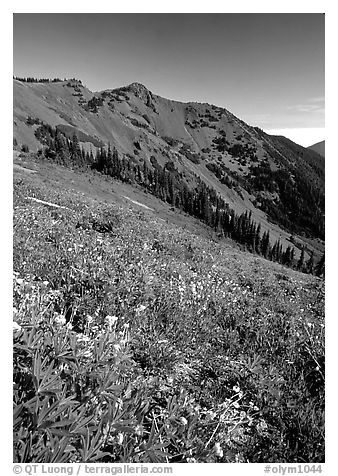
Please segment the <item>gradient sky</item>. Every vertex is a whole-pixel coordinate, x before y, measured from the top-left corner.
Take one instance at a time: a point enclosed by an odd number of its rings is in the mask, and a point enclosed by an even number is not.
[[[250,124],[272,132],[284,131],[282,133],[305,146],[324,139],[324,73],[325,61],[324,46],[325,36],[324,27],[325,19],[323,14],[77,14],[32,14],[14,14],[14,74],[20,76],[51,77],[78,77],[92,92],[125,85],[135,81],[141,82],[153,92],[167,98],[183,101],[206,102],[227,108],[236,115]]]

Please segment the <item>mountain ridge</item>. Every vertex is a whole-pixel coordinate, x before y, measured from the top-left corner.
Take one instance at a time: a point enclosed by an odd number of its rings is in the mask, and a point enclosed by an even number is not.
[[[75,134],[83,147],[87,150],[110,144],[130,163],[169,170],[178,175],[192,189],[196,183],[196,177],[214,190],[238,213],[250,210],[255,221],[261,224],[263,230],[269,230],[275,240],[280,239],[285,247],[290,244],[289,237],[294,234],[301,236],[304,232],[311,239],[323,236],[322,225],[324,182],[324,163],[318,160],[318,154],[285,139],[269,135],[260,129],[249,125],[224,108],[206,103],[191,102],[185,103],[164,98],[153,93],[143,84],[136,82],[121,87],[93,93],[76,79],[53,82],[26,82],[14,80],[14,137],[19,145],[26,144],[35,151],[43,146],[36,136],[42,122],[48,124],[70,137]],[[317,240],[312,245],[317,254],[322,247]],[[316,196],[316,204],[311,197],[313,191]],[[292,196],[292,206],[288,203]]]

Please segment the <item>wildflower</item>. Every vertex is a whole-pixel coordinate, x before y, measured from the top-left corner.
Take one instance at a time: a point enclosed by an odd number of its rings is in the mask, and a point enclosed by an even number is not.
[[[239,408],[240,404],[239,406],[238,402],[234,402],[233,405],[235,408]]]
[[[86,318],[88,324],[89,324],[93,321],[93,317],[89,315],[87,315]]]
[[[186,418],[184,417],[180,417],[180,420],[181,422],[184,426],[187,425],[188,422]]]
[[[66,327],[68,330],[72,330],[73,328],[72,324],[69,322],[68,322],[66,326]]]
[[[106,323],[108,324],[110,328],[117,322],[118,318],[117,316],[111,316],[107,315],[105,318]]]
[[[77,340],[80,342],[89,342],[90,340],[90,338],[86,335],[78,335]]]
[[[267,429],[267,423],[263,420],[261,420],[260,423],[260,427],[263,429]]]
[[[139,305],[136,309],[136,312],[139,313],[143,312],[146,308],[148,306],[143,305]]]
[[[121,433],[119,433],[117,437],[118,441],[118,444],[121,445],[122,445],[124,439],[124,435]]]
[[[16,280],[17,284],[21,285],[22,283],[23,285],[24,280],[21,278],[17,278]]]
[[[220,457],[220,458],[223,457],[223,451],[221,447],[219,442],[217,442],[216,444],[215,442],[214,448],[216,455]]]
[[[46,287],[49,283],[49,281],[43,281],[43,283]]]
[[[19,331],[17,332],[21,331],[21,327],[17,322],[13,321],[13,331]]]
[[[240,390],[239,386],[234,386],[233,389],[236,393],[240,392]]]
[[[135,433],[136,435],[141,436],[143,435],[143,430],[144,432],[143,426],[139,424],[139,426],[138,424],[135,428]]]
[[[123,326],[126,330],[127,329],[129,328],[129,323],[124,323]]]
[[[64,325],[66,324],[66,320],[64,316],[60,315],[57,315],[54,320],[54,322],[58,325]]]

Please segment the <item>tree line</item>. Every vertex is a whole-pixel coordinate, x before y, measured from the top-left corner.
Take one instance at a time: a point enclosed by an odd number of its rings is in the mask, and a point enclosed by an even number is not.
[[[64,79],[58,78],[41,78],[29,77],[25,77],[13,76],[13,79],[17,80],[21,82],[34,83],[52,83],[68,81],[75,81],[81,83],[81,81],[74,78],[69,79],[65,78]]]
[[[144,159],[142,165],[132,157],[121,156],[116,149],[110,146],[97,148],[94,152],[85,150],[80,146],[78,136],[74,133],[71,137],[67,137],[63,132],[46,124],[42,124],[34,133],[44,148],[37,153],[67,166],[89,167],[103,174],[127,183],[137,183],[158,198],[196,218],[215,230],[220,236],[228,237],[241,244],[244,248],[265,258],[302,271],[320,276],[324,275],[325,260],[324,255],[315,266],[313,252],[306,261],[304,247],[299,260],[295,260],[295,248],[290,245],[284,250],[280,241],[272,242],[269,231],[262,232],[261,225],[253,220],[251,211],[238,214],[217,194],[215,190],[209,187],[195,174],[194,178],[195,182],[194,186],[188,186],[183,177],[175,168],[173,162],[169,162],[163,167],[158,164],[155,157],[151,156],[151,166]]]

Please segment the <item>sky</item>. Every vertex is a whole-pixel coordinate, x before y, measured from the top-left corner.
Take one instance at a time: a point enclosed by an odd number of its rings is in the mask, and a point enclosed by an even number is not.
[[[41,77],[77,77],[92,91],[114,88],[137,81],[143,84],[154,93],[164,97],[186,102],[190,101],[205,102],[226,108],[249,124],[260,127],[270,133],[280,133],[303,145],[307,146],[324,139],[325,51],[325,16],[319,13],[233,14],[145,14],[49,14],[14,14],[13,33],[14,75]]]

